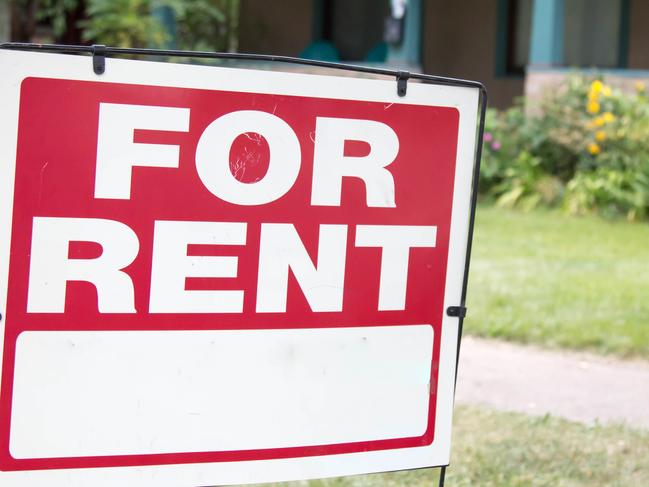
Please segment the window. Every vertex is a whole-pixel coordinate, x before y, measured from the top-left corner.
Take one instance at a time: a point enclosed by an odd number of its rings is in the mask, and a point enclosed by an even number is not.
[[[623,8],[623,0],[565,0],[564,36],[563,40],[564,52],[564,64],[568,66],[589,67],[593,66],[609,68],[624,65],[620,55]]]
[[[498,42],[497,75],[518,75],[522,76],[528,63],[531,31],[532,0],[499,0],[498,9]]]
[[[378,53],[385,57],[387,50],[387,45],[383,42],[385,20],[389,13],[389,4],[387,0],[321,0],[321,40],[329,44],[336,52],[340,60],[348,61],[374,60]]]

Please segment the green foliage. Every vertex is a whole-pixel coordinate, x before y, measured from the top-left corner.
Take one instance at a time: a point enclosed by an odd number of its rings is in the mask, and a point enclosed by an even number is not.
[[[80,22],[80,26],[84,29],[83,36],[84,40],[109,45],[123,47],[162,47],[167,37],[162,25],[151,13],[156,4],[149,0],[89,0],[87,8],[88,19]]]
[[[504,112],[489,111],[486,121],[485,146],[481,176],[481,192],[506,207],[517,206],[528,209],[538,206],[562,206],[571,213],[598,213],[608,216],[623,215],[630,219],[646,218],[649,214],[649,147],[646,142],[649,132],[649,103],[643,86],[639,83],[636,93],[631,95],[612,89],[599,79],[590,79],[573,74],[557,89],[551,92],[537,104],[523,107],[522,102]]]
[[[53,39],[60,39],[71,29],[81,28],[83,41],[122,47],[175,47],[187,50],[227,51],[236,49],[237,37],[239,0],[40,0],[34,12],[34,21],[50,23]],[[168,31],[163,24],[165,19],[170,25]],[[20,10],[27,11],[26,7]]]
[[[176,10],[177,15],[178,43],[180,48],[191,50],[205,50],[226,51],[229,47],[229,35],[228,26],[230,25],[229,10],[233,0],[187,0],[180,3],[180,8]]]
[[[508,140],[505,142],[505,149],[501,151],[502,145],[501,138],[507,134],[503,118],[504,114],[511,112],[500,113],[492,109],[488,109],[486,115],[480,176],[480,191],[486,194],[491,192],[494,186],[501,182],[510,157],[512,157],[511,149],[517,145]]]
[[[60,37],[68,27],[66,20],[66,15],[77,8],[79,0],[41,0],[37,14],[37,21],[49,20],[55,38]]]
[[[527,209],[531,209],[541,204],[552,206],[560,200],[564,190],[563,182],[544,167],[542,158],[531,151],[533,147],[540,147],[545,143],[536,133],[529,130],[524,112],[519,105],[505,112],[488,111],[485,125],[484,150],[481,169],[481,192],[495,198],[498,206],[509,207],[517,206]]]
[[[498,196],[497,205],[504,207],[510,207],[519,206],[527,210],[535,208],[541,204],[552,205],[556,203],[563,192],[563,185],[559,179],[548,174],[541,166],[541,159],[523,150],[515,158],[512,164],[505,168],[503,180],[494,188],[493,193]]]
[[[590,171],[579,172],[568,184],[568,192],[565,204],[570,213],[581,214],[597,209],[600,213],[606,216],[624,215],[631,220],[646,218],[649,205],[649,167],[633,169],[619,169],[603,166]]]

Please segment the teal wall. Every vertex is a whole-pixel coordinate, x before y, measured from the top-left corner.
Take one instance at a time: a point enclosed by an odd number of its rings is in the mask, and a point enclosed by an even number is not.
[[[532,23],[529,62],[531,66],[544,66],[561,65],[563,61],[564,12],[564,0],[534,0],[532,15]]]

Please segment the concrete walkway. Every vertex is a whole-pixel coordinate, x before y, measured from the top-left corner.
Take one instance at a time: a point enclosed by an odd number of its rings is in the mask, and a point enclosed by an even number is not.
[[[590,423],[597,421],[601,423],[624,422],[633,427],[649,428],[649,362],[634,360],[621,360],[577,352],[549,351],[530,346],[516,345],[504,342],[465,337],[462,342],[456,398],[458,404],[484,404],[500,410],[516,411],[536,415],[550,414],[575,421]]]

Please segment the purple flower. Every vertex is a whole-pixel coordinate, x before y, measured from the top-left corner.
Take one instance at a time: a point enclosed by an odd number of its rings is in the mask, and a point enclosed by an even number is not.
[[[496,151],[500,150],[501,146],[501,145],[500,141],[496,140],[491,144],[491,148],[495,151]]]
[[[485,132],[483,136],[483,140],[488,143],[492,141],[493,139],[493,134],[489,132]]]

